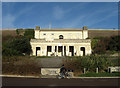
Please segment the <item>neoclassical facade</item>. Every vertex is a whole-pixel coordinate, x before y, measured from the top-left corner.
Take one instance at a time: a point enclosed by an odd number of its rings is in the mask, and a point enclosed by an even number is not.
[[[31,42],[32,51],[32,55],[37,56],[79,56],[90,55],[91,53],[91,40],[86,38],[88,38],[88,31],[87,26],[84,26],[83,29],[40,29],[39,25],[38,27],[37,25],[35,29],[34,28],[35,33],[34,38],[35,36],[35,39],[31,39],[30,44]]]

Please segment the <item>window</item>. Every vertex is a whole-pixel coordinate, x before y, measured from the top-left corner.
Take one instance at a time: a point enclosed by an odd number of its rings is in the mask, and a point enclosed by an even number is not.
[[[53,35],[54,35],[54,33],[50,34]]]
[[[63,39],[63,35],[61,35],[60,34],[59,39]]]
[[[50,52],[52,51],[52,46],[47,46],[47,51]]]
[[[46,35],[46,33],[42,34],[45,35]]]

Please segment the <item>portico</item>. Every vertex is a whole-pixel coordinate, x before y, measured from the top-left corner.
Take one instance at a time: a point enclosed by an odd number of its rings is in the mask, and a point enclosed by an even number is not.
[[[46,42],[45,40],[30,40],[32,41],[31,46],[32,44],[33,55],[38,56],[79,56],[90,55],[91,53],[91,47],[90,40],[87,40],[83,42],[81,40],[77,40],[78,42],[79,43],[74,43],[77,41],[74,41],[74,42],[70,44],[70,40],[68,43],[65,43],[66,40],[61,40],[65,42],[60,43],[56,43],[60,41],[56,40],[52,41],[54,42],[48,42],[48,41]],[[34,52],[38,52],[36,53],[34,53]],[[41,41],[41,43],[39,42]]]
[[[84,26],[83,30],[79,29],[75,30],[70,29],[66,29],[61,31],[59,28],[59,30],[55,29],[50,29],[52,30],[45,29],[47,30],[40,29],[36,27],[35,32],[35,39],[31,39],[30,44],[31,42],[32,50],[32,54],[30,55],[39,56],[81,56],[90,55],[91,53],[91,40],[89,39],[85,39],[88,37],[88,33],[86,28]]]

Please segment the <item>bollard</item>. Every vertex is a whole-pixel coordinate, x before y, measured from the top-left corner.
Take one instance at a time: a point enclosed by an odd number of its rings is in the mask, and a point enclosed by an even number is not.
[[[96,73],[98,73],[98,68],[96,68]]]
[[[86,72],[86,68],[84,68],[84,75]]]

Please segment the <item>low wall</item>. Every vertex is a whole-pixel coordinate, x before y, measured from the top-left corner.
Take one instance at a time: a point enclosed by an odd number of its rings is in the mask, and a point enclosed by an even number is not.
[[[120,67],[118,66],[114,67],[108,67],[108,72],[112,73],[113,72],[120,72]]]
[[[60,71],[60,68],[41,68],[41,74],[44,75],[58,75]]]

